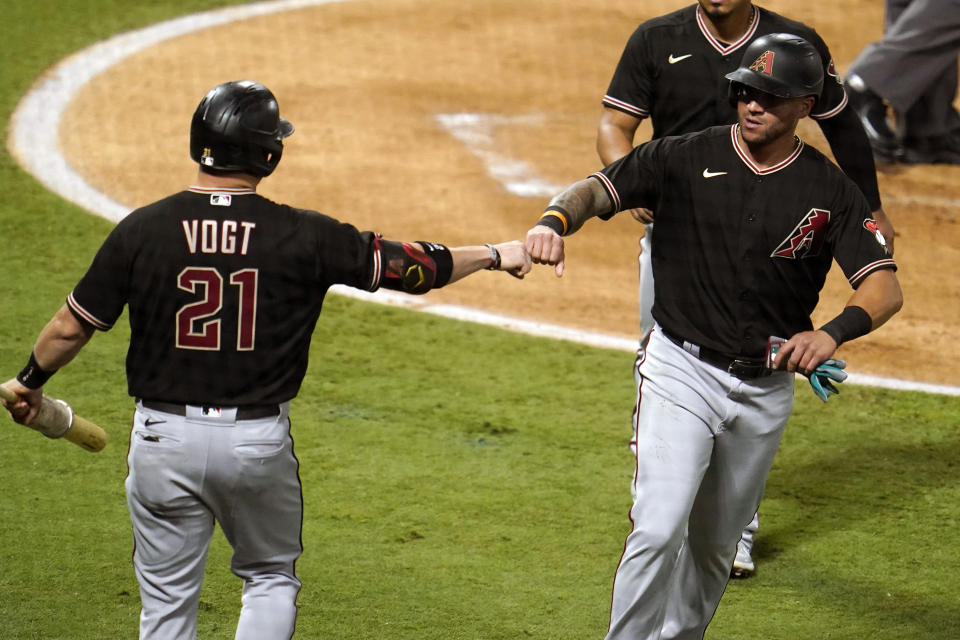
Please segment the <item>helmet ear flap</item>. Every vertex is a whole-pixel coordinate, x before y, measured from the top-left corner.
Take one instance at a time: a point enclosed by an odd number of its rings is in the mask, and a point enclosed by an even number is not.
[[[734,81],[730,81],[728,84],[727,98],[730,106],[736,109],[738,102],[738,95],[741,89],[742,85],[738,82]]]
[[[263,166],[267,168],[268,172],[266,175],[273,172],[282,157],[283,147],[282,142],[278,141],[278,148],[275,150],[264,150],[263,162]]]

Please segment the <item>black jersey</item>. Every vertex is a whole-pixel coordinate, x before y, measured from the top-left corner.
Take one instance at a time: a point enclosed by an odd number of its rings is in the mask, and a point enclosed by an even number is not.
[[[735,357],[762,358],[769,335],[787,337],[812,328],[810,318],[834,258],[854,289],[871,271],[896,267],[880,240],[867,202],[853,182],[822,154],[798,139],[792,155],[774,167],[759,169],[741,147],[736,134],[738,125],[725,125],[682,136],[667,137],[648,142],[592,176],[602,183],[615,206],[611,213],[642,206],[656,211],[656,241],[651,244],[655,277],[653,316],[664,329],[689,341]]]
[[[812,28],[754,5],[753,20],[746,33],[735,43],[722,43],[709,33],[697,4],[650,20],[638,27],[627,43],[603,101],[604,105],[640,119],[651,117],[654,138],[687,133],[720,124],[734,124],[737,120],[736,108],[728,99],[728,81],[724,76],[739,67],[745,47],[758,37],[772,33],[792,33],[805,39],[816,48],[824,64],[825,80],[822,93],[810,117],[817,119],[829,118],[844,109],[847,99],[826,44]]]
[[[100,330],[110,329],[128,304],[131,338],[126,363],[129,393],[137,397],[178,403],[235,406],[285,402],[296,396],[307,367],[310,340],[327,290],[335,282],[372,291],[379,287],[378,251],[372,234],[313,211],[301,210],[275,203],[248,189],[203,189],[194,187],[132,212],[113,229],[66,303],[76,316]]]

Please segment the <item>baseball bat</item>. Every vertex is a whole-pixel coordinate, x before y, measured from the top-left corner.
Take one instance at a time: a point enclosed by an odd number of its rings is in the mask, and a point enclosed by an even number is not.
[[[107,440],[107,435],[101,427],[75,414],[72,409],[66,402],[43,395],[40,410],[31,425],[25,425],[41,433],[47,437],[54,439],[62,437],[88,451],[97,452],[105,447]],[[17,394],[9,389],[0,385],[0,397],[9,402],[15,402],[20,398]]]

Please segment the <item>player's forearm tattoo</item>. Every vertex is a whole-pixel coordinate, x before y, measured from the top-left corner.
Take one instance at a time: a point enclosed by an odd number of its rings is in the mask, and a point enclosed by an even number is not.
[[[567,215],[568,229],[567,233],[572,233],[581,227],[585,221],[592,217],[610,212],[613,206],[606,192],[597,180],[587,178],[575,183],[551,199],[550,206],[560,207]]]

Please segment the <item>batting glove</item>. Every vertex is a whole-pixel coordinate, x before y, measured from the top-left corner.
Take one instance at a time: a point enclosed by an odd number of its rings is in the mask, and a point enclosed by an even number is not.
[[[843,369],[846,365],[845,361],[836,359],[828,359],[816,368],[813,373],[807,377],[814,392],[823,402],[827,402],[830,394],[838,394],[839,390],[833,383],[841,383],[847,379],[848,375]]]

